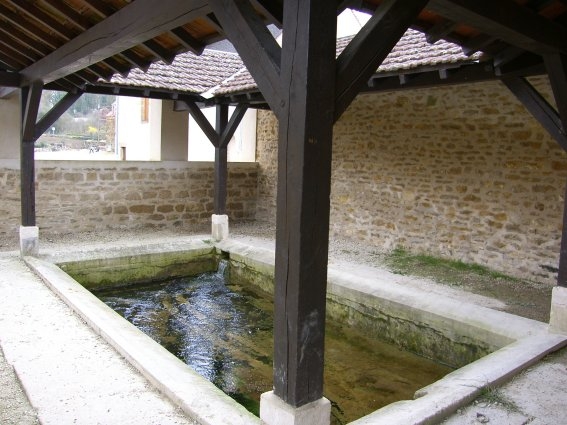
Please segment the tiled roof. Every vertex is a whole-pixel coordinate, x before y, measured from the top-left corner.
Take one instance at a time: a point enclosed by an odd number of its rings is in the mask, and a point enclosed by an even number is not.
[[[131,72],[127,78],[116,75],[112,78],[112,83],[128,86],[170,90],[199,94],[222,95],[252,91],[257,89],[257,85],[237,54],[220,51],[206,50],[199,56],[189,53],[177,55],[173,63],[169,65],[159,62],[152,64],[146,73],[136,69]],[[377,73],[394,73],[445,65],[470,63],[478,61],[479,54],[468,57],[464,55],[460,46],[444,41],[438,41],[432,45],[427,42],[423,33],[409,29],[401,39],[378,69]],[[337,39],[337,56],[346,47],[354,36]]]
[[[441,40],[433,44],[428,43],[424,34],[415,30],[409,29],[407,31],[377,70],[377,74],[397,72],[402,73],[409,70],[417,70],[423,67],[432,67],[451,64],[473,63],[478,61],[480,54],[476,54],[469,57],[464,54],[461,47],[455,44]],[[250,91],[258,87],[247,70],[243,68],[223,82],[213,93],[219,95]],[[337,56],[346,47],[354,36],[337,39]]]
[[[113,75],[111,82],[119,85],[158,89],[174,90],[183,92],[200,94],[216,86],[243,68],[243,62],[237,54],[210,50],[205,50],[200,56],[190,53],[178,54],[170,66],[161,62],[156,62],[152,64],[146,73],[138,69],[132,70],[126,79],[119,75]]]

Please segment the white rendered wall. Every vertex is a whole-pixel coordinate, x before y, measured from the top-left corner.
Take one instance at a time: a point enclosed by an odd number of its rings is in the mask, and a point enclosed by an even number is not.
[[[20,155],[20,100],[19,91],[15,91],[8,99],[0,99],[0,159],[19,159]]]
[[[161,140],[161,101],[150,100],[149,105],[148,122],[142,122],[141,108],[143,99],[131,97],[117,97],[116,137],[119,153],[122,148],[126,147],[126,159],[139,161],[156,160],[160,160]]]

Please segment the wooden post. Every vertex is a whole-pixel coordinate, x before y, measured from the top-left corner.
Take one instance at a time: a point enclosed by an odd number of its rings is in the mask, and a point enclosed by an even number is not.
[[[35,181],[34,144],[36,139],[35,132],[35,128],[43,86],[43,82],[33,82],[29,87],[22,88],[21,98],[22,122],[20,159],[21,195],[21,224],[26,227],[36,225],[35,196]]]
[[[227,181],[227,145],[218,144],[220,145],[215,146],[215,160],[214,183],[214,214],[219,215],[226,214]],[[216,132],[219,136],[225,131],[228,121],[228,105],[216,105]]]
[[[556,102],[558,111],[562,127],[561,132],[564,138],[567,132],[567,55],[557,54],[549,54],[544,57],[547,71]],[[558,286],[567,287],[567,190],[564,199],[564,203],[563,226],[559,261]]]
[[[282,111],[279,115],[279,135],[275,279],[274,346],[274,394],[292,406],[298,407],[321,398],[323,390],[324,343],[331,171],[332,131],[334,118],[335,80],[336,3],[325,0],[303,0],[284,2],[284,25],[281,69]]]

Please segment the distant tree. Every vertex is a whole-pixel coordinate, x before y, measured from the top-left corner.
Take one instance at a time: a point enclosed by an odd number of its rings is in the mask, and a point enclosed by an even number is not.
[[[110,108],[115,101],[115,96],[90,94],[83,94],[53,125],[55,134],[65,135],[82,136],[86,137],[94,133],[89,132],[89,128],[95,128],[98,132],[100,125],[100,110]],[[60,100],[66,95],[66,92],[44,90],[40,103],[39,114],[40,118],[46,113]]]

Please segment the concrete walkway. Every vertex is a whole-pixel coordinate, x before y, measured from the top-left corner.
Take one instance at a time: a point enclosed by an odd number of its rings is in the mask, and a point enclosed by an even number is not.
[[[112,348],[98,336],[80,319],[32,273],[15,252],[0,253],[0,296],[3,302],[0,312],[0,424],[114,424],[194,424],[157,391]],[[567,425],[567,348],[545,358],[545,359],[500,388],[489,389],[482,398],[456,413],[444,423],[455,425],[486,423],[508,425],[538,424],[553,425]],[[130,240],[125,245],[136,243]]]
[[[25,397],[14,381],[14,375],[10,373],[12,367],[19,379],[40,423],[45,425],[88,424],[182,425],[194,423],[160,394],[112,348],[88,327],[33,274],[19,258],[17,253],[2,253],[0,257],[0,297],[2,304],[0,311],[0,343],[5,359],[1,368],[4,384],[0,390],[0,424],[35,424],[34,411],[28,407]]]

